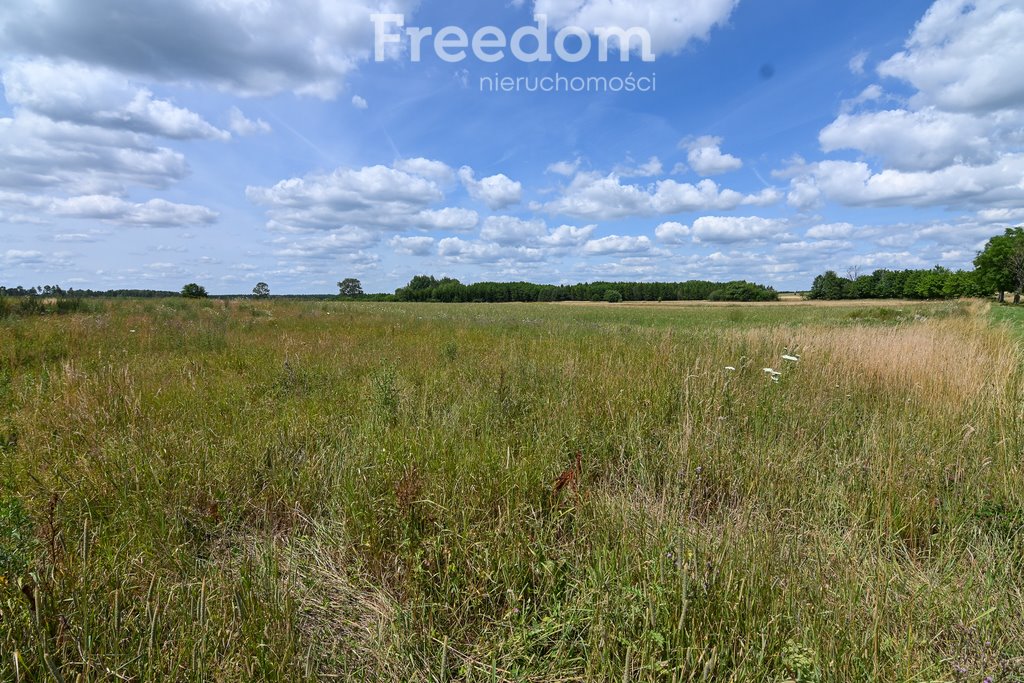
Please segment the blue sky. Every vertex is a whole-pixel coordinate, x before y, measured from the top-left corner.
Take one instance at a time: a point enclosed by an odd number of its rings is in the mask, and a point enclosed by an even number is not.
[[[1021,0],[862,2],[715,0],[529,0],[465,3],[430,0],[93,0],[8,0],[0,10],[0,284],[177,289],[194,280],[216,293],[245,293],[261,279],[276,293],[330,292],[342,277],[359,277],[368,291],[392,291],[418,273],[456,276],[464,281],[525,279],[533,281],[751,279],[785,289],[804,289],[824,269],[967,266],[986,238],[1024,220],[1024,6]],[[604,26],[647,29],[656,60],[599,60],[596,47],[582,62],[523,63],[510,56],[492,65],[470,54],[458,64],[438,59],[428,38],[422,61],[413,62],[406,42],[375,61],[373,13],[402,13],[407,26],[475,30],[494,25],[507,35],[545,15],[550,44],[565,26],[593,35]],[[570,78],[654,77],[654,92],[484,92],[483,77],[540,78],[558,74]]]

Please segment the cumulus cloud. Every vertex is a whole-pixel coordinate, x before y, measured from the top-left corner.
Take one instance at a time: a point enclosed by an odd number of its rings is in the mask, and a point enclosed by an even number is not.
[[[453,263],[464,263],[485,264],[497,266],[504,268],[512,268],[525,263],[539,263],[545,261],[549,255],[545,250],[534,247],[503,245],[492,242],[470,241],[459,238],[444,238],[438,243],[437,254],[446,261]]]
[[[672,214],[690,211],[729,210],[742,206],[766,206],[778,202],[782,195],[772,187],[751,195],[720,187],[713,181],[706,179],[695,185],[668,179],[659,181],[651,186],[623,184],[617,174],[604,175],[588,172],[577,174],[561,196],[545,205],[547,212],[598,220],[606,220],[662,214]]]
[[[250,2],[246,0],[181,0],[173,3],[162,0],[95,0],[87,3],[76,0],[8,0],[0,5],[0,41],[8,53],[49,56],[108,68],[166,82],[201,82],[246,95],[269,95],[287,91],[331,99],[341,90],[345,76],[371,56],[373,36],[369,15],[381,11],[410,14],[417,4],[416,0],[309,0]]]
[[[3,81],[5,96],[9,104],[29,110],[55,121],[127,131],[176,139],[203,138],[225,140],[231,136],[207,122],[196,113],[154,97],[152,92],[132,83],[126,78],[108,69],[87,67],[77,63],[58,63],[44,59],[15,61],[4,68]]]
[[[467,209],[454,207],[448,207],[441,209],[429,209],[418,212],[413,221],[414,227],[429,230],[454,231],[466,231],[475,228],[479,222],[479,214],[475,211]]]
[[[458,176],[471,197],[486,204],[491,210],[500,210],[520,202],[522,198],[522,184],[509,178],[503,174],[499,174],[476,180],[474,170],[466,165],[458,170]]]
[[[592,32],[603,27],[615,26],[627,29],[633,27],[645,28],[651,33],[654,53],[676,53],[695,40],[707,40],[713,27],[725,25],[740,0],[652,0],[642,3],[626,0],[534,0],[534,12],[548,15],[552,27],[578,26]]]
[[[408,237],[400,236],[395,236],[388,242],[396,253],[408,255],[425,256],[433,252],[435,242],[434,238],[426,236],[412,236]]]
[[[430,206],[444,199],[444,194],[435,180],[397,169],[378,165],[359,169],[341,168],[327,174],[314,174],[301,178],[283,180],[271,187],[249,186],[245,194],[251,202],[268,207],[271,227],[287,230],[333,230],[350,225],[398,231],[444,221],[468,220],[468,214],[434,213]]]
[[[358,227],[349,226],[326,234],[292,240],[275,252],[278,256],[286,258],[319,259],[332,258],[340,254],[348,254],[359,253],[364,249],[374,245],[379,241],[379,234]]]
[[[655,230],[655,234],[659,241],[668,244],[682,244],[692,235],[690,227],[674,221],[670,221],[658,225]]]
[[[550,231],[550,233],[542,237],[540,241],[543,245],[557,249],[575,247],[581,246],[589,240],[591,236],[596,229],[597,225],[591,225],[580,227],[566,225],[562,225]]]
[[[650,239],[645,236],[627,236],[611,235],[603,238],[588,241],[583,247],[583,252],[588,255],[631,254],[649,252],[652,246]]]
[[[363,110],[368,109],[368,103],[366,99],[358,95],[354,95],[351,101],[353,106],[358,109]]]
[[[888,168],[875,173],[867,163],[829,160],[804,165],[793,178],[789,198],[791,204],[807,206],[809,201],[824,197],[851,206],[908,206],[979,205],[992,207],[1024,201],[1024,153],[1003,155],[990,164],[975,166],[959,163],[931,171],[902,171]]]
[[[879,73],[910,82],[918,91],[914,101],[921,105],[934,105],[948,111],[990,111],[1024,106],[1024,79],[1020,78],[1020,65],[1024,63],[1024,8],[1019,3],[1002,0],[937,0],[918,23],[903,50],[881,63],[878,68]]]
[[[647,162],[640,164],[628,165],[620,166],[615,169],[615,173],[622,177],[651,177],[663,174],[663,164],[657,156],[652,156]]]
[[[781,172],[790,177],[789,204],[806,209],[830,200],[854,206],[1008,206],[1024,200],[1024,187],[1021,183],[1024,118],[1024,81],[1017,76],[1019,62],[1024,64],[1024,44],[1018,38],[1024,31],[1024,6],[999,0],[936,0],[915,27],[903,50],[878,65],[879,74],[907,81],[917,92],[902,107],[875,111],[851,111],[861,105],[877,104],[883,97],[880,87],[872,86],[854,100],[847,101],[840,115],[819,133],[823,151],[857,150],[869,159],[850,161],[826,160]]]
[[[245,136],[260,134],[269,134],[272,130],[271,125],[261,119],[252,120],[246,117],[242,111],[237,107],[232,107],[229,111],[229,126],[232,131],[238,135]]]
[[[547,235],[547,226],[543,220],[525,220],[509,216],[490,216],[485,221],[480,233],[482,239],[504,245],[513,245],[534,242]]]
[[[38,218],[42,216],[86,220],[99,220],[113,225],[143,227],[181,227],[209,225],[217,221],[219,213],[204,206],[174,203],[161,199],[151,199],[144,202],[132,202],[116,196],[104,195],[79,195],[65,198],[5,192],[0,192],[0,206],[31,211]],[[61,235],[59,241],[86,241],[81,234],[70,233]]]
[[[218,213],[204,206],[173,203],[162,199],[153,199],[140,203],[133,203],[117,197],[93,195],[53,200],[48,208],[49,213],[59,217],[100,220],[114,224],[144,227],[177,227],[207,225],[216,222]]]
[[[729,243],[767,239],[779,239],[786,235],[786,222],[778,219],[772,219],[755,216],[739,217],[704,216],[697,219],[692,226],[691,233],[696,242]]]
[[[418,157],[419,158],[400,159],[393,164],[394,169],[432,180],[440,184],[451,183],[455,177],[455,171],[445,163],[435,160]]]
[[[743,164],[739,158],[722,152],[720,147],[723,141],[720,137],[702,136],[692,140],[685,140],[679,145],[688,151],[688,161],[691,168],[702,176],[718,175],[742,168]]]
[[[987,137],[993,127],[992,123],[981,118],[967,114],[943,112],[929,107],[918,111],[893,110],[847,115],[841,115],[820,133],[819,138],[823,151],[830,152],[843,149],[856,149],[878,157],[888,166],[902,170],[933,170],[955,163],[990,163],[994,157],[993,142]]]
[[[820,224],[813,226],[807,230],[805,234],[807,238],[822,240],[826,240],[839,239],[851,237],[854,233],[855,229],[853,225],[849,223],[833,223],[829,224]]]

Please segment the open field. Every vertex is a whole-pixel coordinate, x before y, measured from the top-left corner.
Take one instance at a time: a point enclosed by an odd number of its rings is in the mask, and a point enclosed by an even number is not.
[[[709,306],[434,305],[156,300],[101,302],[77,314],[0,319],[0,680],[647,681],[1024,681],[1024,367],[1021,315],[981,303]]]

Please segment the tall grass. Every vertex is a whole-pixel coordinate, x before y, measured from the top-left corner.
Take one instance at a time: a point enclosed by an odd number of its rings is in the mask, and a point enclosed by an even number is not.
[[[893,309],[793,306],[658,308],[155,301],[110,303],[94,314],[5,320],[0,335],[0,679],[535,681],[938,681],[1020,680],[1024,673],[1024,516],[1021,353],[1009,331],[969,304],[906,305]],[[554,493],[554,480],[570,470],[575,484]],[[783,373],[776,384],[762,370],[768,366]]]

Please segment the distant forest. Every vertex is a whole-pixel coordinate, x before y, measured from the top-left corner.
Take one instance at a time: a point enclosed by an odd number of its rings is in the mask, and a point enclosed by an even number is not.
[[[676,283],[600,282],[570,285],[541,285],[524,282],[484,282],[466,285],[454,279],[420,275],[413,278],[408,285],[395,291],[395,300],[413,302],[440,302],[447,303],[478,302],[491,303],[516,302],[605,301],[609,302],[632,301],[741,301],[745,302],[778,301],[779,295],[773,288],[744,281],[721,283],[696,280]]]
[[[842,278],[834,271],[828,271],[815,279],[807,298],[819,300],[860,299],[949,299],[997,295],[1000,302],[1005,301],[1005,292],[1013,292],[1015,305],[1020,303],[1024,289],[1024,227],[1008,228],[1003,234],[992,237],[974,259],[974,271],[954,271],[938,266],[928,270],[877,270],[868,276],[853,272]]]

